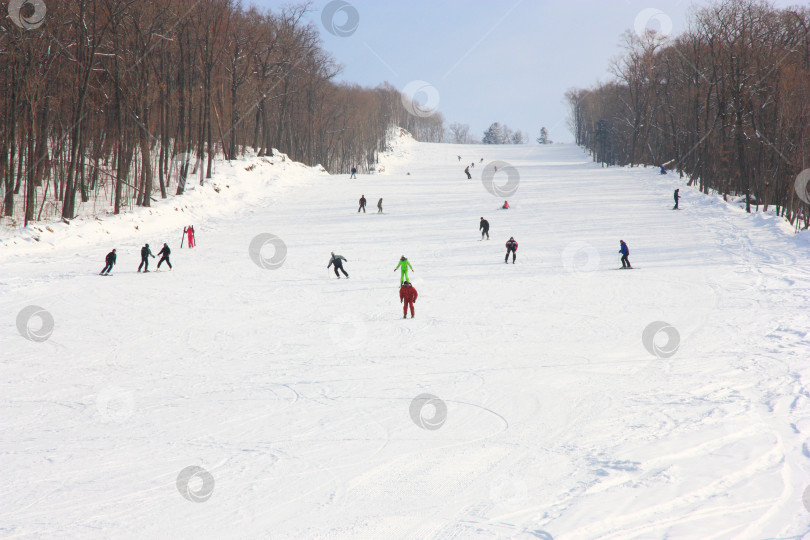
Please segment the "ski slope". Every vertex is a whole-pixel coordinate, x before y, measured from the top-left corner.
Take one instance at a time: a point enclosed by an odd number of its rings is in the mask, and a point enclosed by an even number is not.
[[[0,358],[2,362],[0,535],[6,538],[269,538],[800,539],[810,534],[810,514],[801,499],[810,482],[810,276],[808,240],[770,215],[752,216],[714,196],[701,195],[673,175],[661,177],[654,168],[599,168],[576,146],[466,146],[422,144],[401,136],[382,162],[385,171],[353,180],[277,158],[218,164],[212,183],[130,215],[2,234],[0,242]],[[519,190],[511,197],[494,197],[481,184],[482,166],[496,160],[508,161],[519,174]],[[418,294],[415,319],[402,320],[395,267],[401,254],[409,257]],[[24,339],[16,326],[19,312],[34,304],[53,317],[53,332],[45,341]],[[138,248],[148,241],[154,253],[168,241],[175,270],[138,274]],[[262,269],[248,255],[252,239],[263,232],[279,237],[285,247],[260,251],[265,260],[282,261],[280,268]],[[337,280],[327,267],[330,250],[345,256],[350,279]],[[617,271],[619,239],[627,241],[635,271]],[[115,246],[120,257],[111,277],[98,277],[106,253]],[[182,226],[194,224],[198,247],[179,249]],[[659,320],[678,333],[657,332],[647,351],[641,335]],[[504,265],[505,241],[512,235],[519,243],[516,264]],[[491,240],[478,242],[481,216],[489,220]],[[681,211],[671,211],[673,188],[681,187]],[[368,199],[368,214],[356,213],[361,193]],[[384,197],[385,215],[376,215],[377,198]],[[462,170],[475,160],[470,181]],[[39,318],[26,327],[37,336]]]

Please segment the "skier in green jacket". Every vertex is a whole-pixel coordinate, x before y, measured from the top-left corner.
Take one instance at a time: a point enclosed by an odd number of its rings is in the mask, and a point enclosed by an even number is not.
[[[400,269],[401,271],[401,276],[400,285],[402,285],[405,281],[409,281],[408,272],[409,268],[412,272],[413,269],[410,263],[404,255],[403,255],[400,260],[395,270]]]

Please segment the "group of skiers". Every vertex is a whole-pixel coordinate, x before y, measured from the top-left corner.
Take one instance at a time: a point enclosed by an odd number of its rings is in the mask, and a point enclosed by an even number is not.
[[[358,214],[362,210],[363,213],[366,213],[365,207],[367,202],[365,196],[361,194],[361,198],[359,199],[359,203]],[[378,213],[383,213],[382,203],[384,198],[380,198],[377,203]]]
[[[143,271],[144,273],[149,272],[149,257],[156,258],[151,251],[149,244],[145,244],[141,249],[141,261],[137,271],[139,273]],[[117,261],[117,252],[115,248],[105,256],[105,265],[99,275],[110,275],[111,270]],[[169,258],[171,251],[167,243],[164,243],[162,249],[156,254],[160,256],[157,266],[158,270],[165,261],[170,270],[173,268]],[[181,241],[181,249],[186,239],[189,248],[195,247],[196,243],[193,226],[184,227],[183,234]]]

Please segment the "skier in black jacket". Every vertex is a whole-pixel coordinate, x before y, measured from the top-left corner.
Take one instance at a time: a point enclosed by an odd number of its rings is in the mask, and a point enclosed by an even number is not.
[[[158,270],[161,264],[165,261],[168,265],[171,270],[172,266],[169,258],[171,251],[167,244],[164,243],[163,247],[158,253],[161,257],[157,265]]]
[[[107,254],[105,260],[106,264],[104,268],[99,275],[109,275],[109,274],[116,262],[117,257],[116,253],[116,249],[114,249]]]
[[[141,268],[144,267],[144,273],[149,272],[148,267],[148,257],[156,258],[153,254],[152,254],[148,244],[145,244],[141,249],[141,262],[138,268],[138,272],[141,272]]]
[[[510,252],[512,255],[512,261],[514,265],[516,257],[516,251],[518,247],[518,243],[515,241],[514,237],[510,237],[510,238],[506,243],[507,252],[506,254],[505,261],[508,265],[508,259]]]
[[[363,213],[365,213],[366,199],[364,195],[361,195],[359,202],[358,214],[362,209]]]
[[[679,189],[675,189],[674,194],[674,198],[675,204],[672,210],[679,209],[679,201],[680,197],[679,193]]]
[[[343,272],[344,276],[349,279],[349,276],[343,267],[342,264],[343,261],[348,261],[343,256],[339,255],[335,255],[334,252],[331,252],[331,258],[329,263],[327,267],[328,268],[334,265],[334,272],[338,279],[340,279],[339,271]]]
[[[481,217],[479,229],[480,230],[482,231],[482,236],[481,240],[483,240],[485,234],[487,239],[489,239],[489,225],[488,221]]]

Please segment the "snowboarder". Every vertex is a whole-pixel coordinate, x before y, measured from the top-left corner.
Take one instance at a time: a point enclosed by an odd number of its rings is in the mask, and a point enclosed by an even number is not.
[[[116,249],[114,249],[106,255],[105,260],[106,264],[102,271],[101,271],[99,275],[109,275],[109,274],[116,262],[117,257],[116,253]]]
[[[171,271],[172,265],[169,259],[171,251],[167,243],[164,243],[163,247],[158,253],[161,257],[157,265],[158,271],[161,265],[165,260]]]
[[[383,199],[384,198],[380,198],[378,201],[377,207],[378,209],[378,213],[383,213],[382,203]]]
[[[195,245],[194,231],[193,226],[189,225],[189,226],[184,228],[184,234],[187,234],[188,239],[187,242],[189,248],[193,248]],[[181,249],[182,247],[182,240],[181,242]]]
[[[482,217],[481,216],[479,230],[483,231],[482,232],[482,236],[481,240],[483,240],[485,234],[488,241],[489,237],[489,222]]]
[[[502,209],[509,209],[510,207],[508,201],[504,201],[504,203],[502,207]]]
[[[629,250],[626,244],[623,240],[620,240],[620,249],[619,251],[622,255],[621,260],[622,264],[622,268],[628,268],[628,269],[632,268],[628,258],[629,254]]]
[[[361,210],[365,213],[366,200],[363,194],[361,197],[359,201],[359,205],[358,212],[359,214]]]
[[[680,198],[679,193],[679,189],[675,189],[674,194],[674,198],[675,204],[672,210],[679,209],[679,200]]]
[[[472,178],[469,170],[469,166],[467,166],[464,171],[467,176],[468,179],[470,179]]]
[[[661,165],[660,166],[660,174],[662,175],[666,175],[667,173],[667,172],[663,164]]]
[[[418,297],[418,292],[411,284],[409,281],[405,281],[401,286],[399,293],[400,299],[403,306],[403,318],[407,318],[408,307],[410,307],[411,317],[414,318],[414,304]]]
[[[507,252],[506,254],[505,261],[508,265],[508,259],[510,252],[512,255],[514,265],[516,256],[516,251],[518,247],[518,243],[515,241],[514,237],[510,237],[510,238],[506,243]]]
[[[357,170],[356,167],[352,167],[351,170],[351,174],[350,179],[354,178],[355,180],[356,178],[356,174]]]
[[[153,254],[152,254],[148,244],[145,244],[141,249],[141,262],[138,268],[138,272],[141,272],[141,268],[144,267],[144,273],[149,272],[148,267],[148,257],[156,258]]]
[[[404,255],[403,254],[396,268],[395,266],[395,271],[399,269],[401,272],[401,285],[409,279],[408,270],[414,271],[410,263]]]
[[[348,261],[343,256],[339,255],[335,255],[334,252],[331,252],[331,258],[329,263],[327,267],[328,268],[334,265],[334,272],[338,279],[340,279],[339,270],[343,273],[346,278],[350,278],[348,274],[343,267],[342,264],[343,261]]]

